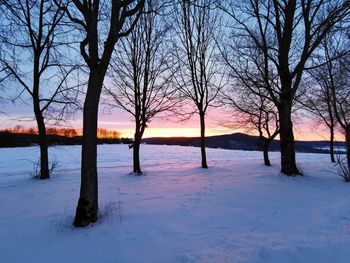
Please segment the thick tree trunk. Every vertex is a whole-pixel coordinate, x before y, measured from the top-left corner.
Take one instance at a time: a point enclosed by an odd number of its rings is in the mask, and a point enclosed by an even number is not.
[[[270,142],[266,141],[264,142],[263,143],[262,147],[263,151],[264,163],[266,166],[271,166],[271,164],[269,158],[269,143]]]
[[[79,199],[74,222],[74,226],[81,227],[86,226],[90,223],[96,222],[98,218],[98,191],[97,168],[97,128],[99,99],[101,93],[104,75],[97,70],[91,70],[90,75],[87,92],[84,104],[83,121],[83,142],[82,147],[81,180],[80,198]]]
[[[200,125],[201,135],[200,142],[201,152],[202,164],[202,168],[208,168],[206,157],[206,146],[205,129],[205,114],[202,112],[200,112]]]
[[[135,137],[133,147],[133,172],[137,175],[141,175],[142,173],[140,163],[140,154],[139,156],[140,150],[140,146],[141,140],[140,140],[138,135],[136,136],[135,134]]]
[[[336,162],[334,152],[334,126],[331,126],[330,129],[330,154],[331,162],[335,163]]]
[[[292,103],[288,103],[286,101],[279,107],[280,133],[280,138],[281,160],[281,172],[287,175],[301,175],[297,168],[296,164],[295,155],[295,147],[293,130],[293,126],[291,118],[291,111]]]
[[[35,110],[35,114],[37,123],[39,137],[40,155],[40,171],[39,178],[42,179],[49,179],[50,176],[49,171],[48,150],[47,138],[46,133],[46,129],[44,119],[40,111],[37,106]]]

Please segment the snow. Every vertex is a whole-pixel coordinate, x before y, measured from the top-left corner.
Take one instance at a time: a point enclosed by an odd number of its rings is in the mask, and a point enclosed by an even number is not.
[[[334,149],[335,152],[344,154],[345,152],[346,154],[347,150],[345,146],[335,146]],[[330,151],[330,146],[325,146],[321,147],[314,147],[314,149],[316,149]]]
[[[298,164],[304,173],[304,177],[286,177],[279,173],[279,153],[271,153],[272,168],[263,166],[260,152],[207,149],[209,169],[200,169],[200,148],[190,147],[142,145],[141,152],[142,166],[146,174],[139,177],[130,174],[132,153],[126,145],[100,145],[99,150],[99,192],[101,220],[85,229],[76,229],[71,225],[79,193],[80,177],[79,169],[81,148],[77,146],[54,147],[50,149],[50,156],[59,160],[59,166],[50,180],[42,181],[31,178],[30,174],[39,152],[38,147],[22,148],[4,148],[0,150],[0,262],[48,262],[52,263],[65,262],[149,262],[153,263],[162,262],[229,262],[250,263],[349,262],[350,252],[350,186],[337,175],[337,169],[328,161],[329,155],[297,153]]]

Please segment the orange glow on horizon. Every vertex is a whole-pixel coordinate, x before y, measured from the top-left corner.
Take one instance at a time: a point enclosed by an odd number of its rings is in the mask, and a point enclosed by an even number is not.
[[[294,132],[294,134],[295,140],[302,141],[329,141],[330,139],[330,135],[326,133],[305,133],[307,132],[302,133]],[[343,135],[339,134],[335,134],[335,136],[334,140],[337,141],[344,141],[345,139]]]
[[[148,128],[150,129],[146,129],[143,138],[156,137],[194,137],[199,136],[199,130],[195,128]],[[134,138],[134,130],[132,129],[121,129],[120,132],[122,133],[122,137]]]
[[[158,137],[200,137],[200,127],[172,127],[150,127],[146,129],[143,138]],[[300,141],[329,141],[329,132],[323,128],[317,128],[304,125],[304,127],[295,129],[294,134],[294,139]],[[116,125],[99,128],[98,138],[128,138],[132,139],[134,136],[134,128],[127,128],[121,129]],[[241,129],[232,129],[215,126],[217,127],[208,127],[206,130],[206,137],[212,136],[232,134],[233,133],[247,133],[247,130]],[[82,128],[48,128],[46,133],[61,135],[69,137],[80,136],[82,135]],[[36,128],[18,125],[12,128],[0,128],[0,131],[9,131],[15,133],[22,133],[37,134]],[[335,136],[335,141],[341,142],[345,141],[344,135],[337,130]],[[254,136],[258,136],[257,132],[249,134]],[[279,141],[279,136],[275,139]]]
[[[145,132],[143,138],[158,137],[199,137],[200,135],[200,129],[198,128],[149,128],[145,130]],[[209,128],[206,131],[206,136],[210,136],[226,134],[232,133],[232,131],[220,128],[221,129]],[[122,137],[124,137],[133,138],[134,134],[134,130],[132,129],[122,129],[118,130],[122,133]]]

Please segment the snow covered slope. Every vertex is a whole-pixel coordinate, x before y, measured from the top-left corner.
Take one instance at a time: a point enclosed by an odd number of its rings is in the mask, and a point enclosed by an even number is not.
[[[279,174],[279,153],[271,153],[273,167],[263,167],[260,152],[251,152],[208,149],[208,161],[210,168],[206,170],[199,168],[200,160],[199,148],[189,147],[142,145],[142,162],[145,175],[138,177],[130,174],[132,153],[126,145],[100,145],[99,150],[99,178],[101,221],[85,229],[75,229],[71,225],[79,192],[80,146],[51,147],[50,154],[57,157],[60,164],[51,180],[41,181],[29,177],[33,164],[37,159],[39,149],[35,147],[25,148],[0,149],[0,262],[34,262],[67,263],[71,262],[98,263],[148,262],[152,263],[183,262],[295,263],[299,262],[312,263],[341,263],[350,262],[350,185],[344,182],[336,173],[336,169],[328,160],[328,155],[312,154],[298,154],[299,165],[305,177],[287,177]]]

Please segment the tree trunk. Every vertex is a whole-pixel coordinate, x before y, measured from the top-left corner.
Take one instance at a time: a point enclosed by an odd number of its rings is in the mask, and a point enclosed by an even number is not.
[[[333,124],[330,128],[330,154],[331,162],[335,163],[336,162],[334,154],[334,128]]]
[[[48,153],[48,149],[46,131],[45,123],[43,113],[40,107],[40,91],[39,93],[40,81],[39,67],[40,61],[40,55],[36,50],[34,53],[33,77],[33,93],[32,93],[34,113],[36,119],[38,130],[39,139],[40,153],[40,170],[39,179],[47,179],[50,177],[49,170]]]
[[[140,150],[140,146],[141,140],[138,135],[135,134],[134,142],[133,147],[133,172],[137,175],[141,175],[142,173],[140,163],[140,156],[139,154]]]
[[[49,171],[48,150],[48,148],[46,130],[44,119],[40,111],[36,105],[35,110],[35,114],[37,123],[39,140],[40,152],[40,171],[39,178],[42,179],[49,179],[50,176]]]
[[[348,126],[346,130],[346,144],[347,150],[346,148],[347,152],[347,162],[349,174],[350,176],[350,126]]]
[[[201,135],[200,142],[201,152],[202,164],[202,168],[208,168],[206,157],[206,146],[205,129],[205,114],[204,112],[200,112],[200,125]]]
[[[295,155],[295,148],[294,141],[293,126],[291,118],[291,111],[292,103],[289,103],[285,100],[278,109],[279,113],[280,127],[280,138],[281,160],[281,172],[287,175],[301,175],[297,168],[296,164]]]
[[[271,166],[271,164],[269,158],[269,143],[268,141],[264,141],[262,146],[263,150],[264,164],[267,166]]]
[[[96,222],[98,218],[98,191],[97,168],[97,125],[99,100],[102,88],[104,74],[103,74],[97,70],[91,70],[89,79],[88,88],[84,104],[83,121],[83,135],[81,169],[81,182],[80,197],[78,203],[74,224],[75,226],[80,227],[87,226],[88,224]]]
[[[141,124],[140,123],[136,123],[135,133],[134,137],[133,154],[133,171],[136,175],[140,175],[142,174],[140,162],[140,146],[143,135],[146,128],[144,116],[143,115],[143,120]]]

